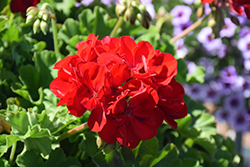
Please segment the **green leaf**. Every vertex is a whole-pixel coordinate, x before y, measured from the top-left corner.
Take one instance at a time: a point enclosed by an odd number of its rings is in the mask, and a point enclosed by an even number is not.
[[[192,118],[190,114],[187,115],[187,116],[181,119],[177,120],[178,126],[177,131],[178,131],[182,134],[188,137],[194,138],[198,137],[199,133],[192,125],[191,127],[192,119]]]
[[[69,41],[73,36],[82,34],[79,28],[80,28],[80,26],[79,22],[71,18],[68,18],[64,23],[62,27],[58,33],[58,38],[64,40],[67,44]]]
[[[5,40],[9,42],[18,41],[20,40],[19,35],[19,31],[16,25],[14,24],[12,24],[4,33],[2,39],[3,40]]]
[[[28,130],[29,125],[30,127],[28,116],[26,112],[24,111],[20,111],[22,112],[14,112],[16,113],[11,112],[7,112],[4,120],[12,127],[12,131],[16,134],[21,135],[25,135]]]
[[[105,155],[106,162],[110,165],[108,166],[114,167],[118,167],[116,166],[122,167],[126,166],[125,165],[121,158],[121,156],[119,152],[115,150],[114,150],[109,153]]]
[[[153,166],[156,167],[161,167],[166,165],[167,163],[167,166],[171,167],[175,167],[176,165],[176,167],[181,165],[179,160],[178,159],[179,154],[178,151],[176,147],[172,147],[175,145],[171,144],[172,145],[169,145],[166,147],[165,148],[163,152],[165,152],[162,154],[166,153],[168,154],[155,165]]]
[[[205,71],[204,67],[199,66],[198,65],[193,73],[191,73],[187,74],[186,79],[187,82],[194,83],[198,83],[196,82],[200,83],[204,83]]]
[[[205,138],[196,138],[195,137],[194,142],[203,148],[210,154],[212,155],[215,154],[217,148],[215,143],[212,141]]]
[[[3,154],[7,152],[8,151],[8,147],[9,149],[14,143],[23,139],[22,137],[15,135],[11,135],[4,134],[0,135],[0,157],[4,155]]]
[[[163,149],[158,157],[154,159],[154,160],[151,165],[153,166],[158,163],[164,158],[167,156],[174,156],[171,158],[178,158],[173,155],[175,154],[169,154],[174,148],[175,150],[175,146],[172,142],[171,144],[166,145]]]
[[[210,114],[206,113],[202,113],[200,116],[195,122],[193,126],[199,130],[201,131],[200,137],[205,137],[209,138],[211,135],[215,135],[217,133],[216,130],[216,124],[214,120],[216,118]]]
[[[29,150],[25,151],[25,152],[18,155],[16,161],[17,165],[21,167],[44,167],[44,165],[43,158],[40,156],[41,155],[33,150]]]
[[[158,148],[159,148],[157,139],[154,136],[154,138],[144,141],[142,141],[139,147],[138,155],[137,156],[135,162],[137,164],[140,166],[150,166],[150,165],[159,154]]]
[[[79,150],[83,151],[89,155],[91,157],[97,153],[98,152],[98,148],[97,147],[95,134],[91,132],[88,132],[84,133],[84,138],[81,142],[78,147],[79,149]]]
[[[75,158],[71,157],[66,157],[66,156],[62,149],[60,148],[58,148],[52,151],[51,152],[49,156],[49,159],[45,162],[45,166],[51,167],[55,166],[53,167],[81,167],[81,163]]]
[[[10,167],[10,166],[7,160],[3,158],[0,158],[0,166],[3,167]]]
[[[42,137],[44,138],[28,138],[24,140],[25,145],[27,150],[34,150],[39,153],[42,153],[44,157],[45,156],[49,154],[51,150],[51,144],[52,144],[51,140],[47,137]]]
[[[94,155],[92,159],[95,164],[100,167],[110,167],[105,158],[105,155],[101,152],[99,153],[95,155]]]

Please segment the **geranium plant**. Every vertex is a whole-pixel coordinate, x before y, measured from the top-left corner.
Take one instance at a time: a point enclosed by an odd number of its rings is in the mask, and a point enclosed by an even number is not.
[[[216,23],[207,31],[203,30],[209,35],[198,35],[196,28],[207,24],[207,19],[214,20],[221,9],[217,8],[220,1],[200,1],[196,3],[181,0],[165,3],[165,1],[123,0],[116,1],[99,0],[66,1],[42,0],[38,1],[4,0],[0,8],[1,12],[0,21],[0,89],[0,166],[19,166],[24,167],[43,166],[143,166],[178,166],[182,167],[205,166],[243,166],[244,162],[241,154],[235,150],[240,148],[231,138],[222,136],[217,133],[215,118],[203,105],[204,101],[198,95],[193,96],[190,87],[204,83],[208,78],[204,67],[200,66],[191,71],[189,62],[198,63],[197,55],[204,57],[208,54],[224,55],[218,50],[220,46],[207,45],[212,41],[222,44],[221,40],[217,38],[221,23]],[[248,17],[248,5],[242,1],[232,1],[239,6],[244,6]],[[212,7],[211,11],[205,12],[205,5]],[[223,1],[223,5],[233,3],[230,1]],[[223,31],[224,37],[228,37],[227,31]],[[235,22],[236,15],[230,19]],[[229,24],[226,18],[223,24]],[[197,10],[197,16],[192,12]],[[221,73],[227,73],[226,69]],[[200,91],[197,86],[196,92]]]

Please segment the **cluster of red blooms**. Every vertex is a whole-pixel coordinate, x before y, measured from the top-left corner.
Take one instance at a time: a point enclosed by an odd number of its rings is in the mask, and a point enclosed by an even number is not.
[[[228,0],[230,12],[231,10],[234,13],[238,15],[243,15],[243,12],[245,11],[246,14],[248,19],[250,19],[250,0]],[[203,3],[212,3],[210,2],[219,3],[217,2],[221,0],[202,0]],[[244,11],[243,11],[242,7],[244,7]],[[226,0],[222,0],[220,1],[224,1]]]
[[[143,41],[136,44],[134,40],[128,36],[124,36],[120,38],[112,38],[108,36],[100,40],[94,34],[90,34],[86,41],[79,42],[75,47],[78,49],[77,54],[66,57],[55,64],[54,69],[58,69],[58,77],[53,80],[50,85],[51,90],[60,100],[57,105],[66,104],[69,112],[78,117],[82,116],[86,110],[90,110],[91,113],[88,119],[88,125],[91,131],[98,132],[103,141],[109,143],[113,143],[117,141],[123,146],[131,148],[135,148],[141,140],[147,140],[153,137],[157,134],[157,128],[159,128],[164,120],[176,130],[177,124],[174,119],[184,118],[187,114],[187,107],[183,100],[185,94],[182,85],[177,82],[174,78],[177,73],[177,62],[174,57],[170,54],[162,52],[153,48],[149,42]]]

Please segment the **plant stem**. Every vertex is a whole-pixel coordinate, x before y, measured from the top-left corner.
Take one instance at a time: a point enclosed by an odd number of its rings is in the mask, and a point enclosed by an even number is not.
[[[56,20],[52,18],[51,20],[52,22],[53,34],[53,38],[54,46],[55,54],[58,60],[59,60],[63,58],[60,52],[58,42],[57,33],[57,29]]]
[[[88,128],[87,122],[86,122],[82,124],[81,125],[66,132],[60,135],[60,136],[57,141],[57,142],[61,142],[60,141],[65,139],[71,136],[84,130]]]
[[[200,26],[202,22],[208,18],[209,14],[202,19],[198,20],[193,24],[187,28],[178,35],[174,37],[170,40],[172,43],[176,42],[177,40],[187,35],[187,34],[195,29]]]
[[[9,159],[9,164],[12,165],[15,155],[17,143],[16,141],[12,146],[12,147]]]
[[[115,26],[110,34],[110,37],[114,37],[119,27],[122,25],[123,21],[123,17],[119,17],[119,18]]]
[[[241,153],[242,147],[242,132],[236,132],[236,137],[235,141],[236,145],[236,151],[237,153]]]

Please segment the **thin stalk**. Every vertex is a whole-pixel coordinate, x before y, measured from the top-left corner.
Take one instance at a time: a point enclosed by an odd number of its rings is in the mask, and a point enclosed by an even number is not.
[[[236,137],[235,141],[236,145],[236,151],[237,153],[241,153],[242,147],[242,134],[243,136],[242,132],[236,132]]]
[[[174,37],[170,40],[172,43],[176,42],[177,40],[185,36],[192,31],[201,25],[202,22],[208,18],[209,14],[202,19],[198,20],[193,24],[187,28],[178,35]]]
[[[82,124],[81,125],[66,132],[60,135],[57,141],[58,142],[59,142],[71,136],[84,130],[88,128],[87,122],[86,122]]]
[[[63,58],[60,52],[58,42],[57,33],[57,29],[56,20],[52,18],[51,20],[52,24],[53,34],[53,40],[54,46],[55,54],[58,60],[62,59]]]
[[[15,155],[17,143],[16,141],[12,146],[12,147],[9,159],[9,164],[12,165]]]
[[[110,37],[114,37],[119,27],[122,25],[123,21],[123,17],[119,17],[119,18],[115,26],[110,34]]]

